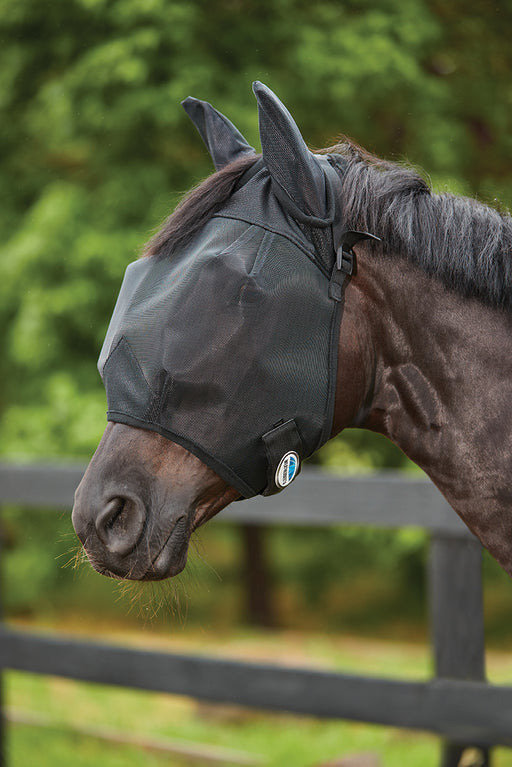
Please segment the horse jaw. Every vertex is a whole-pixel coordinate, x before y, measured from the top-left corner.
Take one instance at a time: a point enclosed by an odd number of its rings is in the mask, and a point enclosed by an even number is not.
[[[76,492],[72,518],[74,527],[92,565],[99,572],[110,577],[137,580],[161,580],[178,574],[186,566],[190,537],[193,531],[238,497],[238,493],[190,452],[153,432],[110,422]]]

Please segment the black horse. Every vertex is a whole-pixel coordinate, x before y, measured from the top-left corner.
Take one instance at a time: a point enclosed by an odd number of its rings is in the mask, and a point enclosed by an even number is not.
[[[232,501],[248,495],[280,491],[296,474],[301,460],[348,425],[384,433],[429,475],[456,511],[508,573],[512,574],[512,316],[512,219],[471,199],[434,193],[414,170],[373,157],[349,141],[319,153],[310,153],[288,111],[266,87],[256,83],[263,155],[257,156],[232,124],[206,103],[190,99],[184,103],[213,156],[218,171],[188,195],[148,245],[121,294],[101,366],[107,387],[110,423],[78,489],[73,514],[74,527],[95,569],[110,576],[144,580],[168,578],[184,568],[191,533]],[[169,276],[169,298],[153,296]],[[172,292],[181,281],[190,288],[184,299]],[[258,263],[263,249],[266,272]]]

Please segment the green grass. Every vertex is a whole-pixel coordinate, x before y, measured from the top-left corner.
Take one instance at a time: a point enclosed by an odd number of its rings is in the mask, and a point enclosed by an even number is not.
[[[184,575],[154,589],[122,588],[85,566],[74,571],[60,567],[70,556],[69,519],[60,534],[40,515],[18,517],[14,512],[6,519],[13,527],[6,559],[6,609],[11,620],[27,626],[150,648],[327,668],[348,672],[408,679],[428,679],[433,671],[427,648],[428,628],[424,576],[424,544],[421,534],[400,533],[398,553],[391,550],[394,538],[387,530],[362,536],[346,530],[341,538],[331,532],[276,529],[268,538],[274,605],[282,630],[269,632],[242,629],[246,612],[239,530],[225,525],[202,530]],[[327,721],[199,704],[191,700],[11,672],[5,674],[6,705],[14,713],[44,715],[51,723],[46,728],[17,724],[8,725],[9,767],[92,767],[147,767],[199,765],[203,762],[111,743],[76,733],[76,727],[108,727],[143,738],[168,738],[262,756],[267,767],[314,767],[338,756],[369,751],[379,755],[384,767],[430,767],[439,763],[439,739],[425,734],[363,724]],[[510,602],[512,582],[487,556],[485,560],[486,586],[486,627],[489,646],[495,648],[487,655],[490,681],[512,685]],[[512,767],[512,749],[495,751],[494,767]]]
[[[103,742],[97,738],[74,734],[73,727],[106,727],[141,737],[164,738],[237,750],[261,757],[266,767],[313,767],[336,757],[370,751],[379,755],[385,767],[429,767],[439,763],[439,740],[428,735],[391,728],[251,711],[241,708],[200,704],[192,700],[179,697],[120,689],[10,671],[6,676],[5,697],[8,710],[43,715],[53,724],[45,728],[14,724],[8,727],[8,767],[25,767],[36,764],[40,767],[88,767],[99,764],[103,767],[163,767],[207,764],[202,760],[182,760],[178,755],[155,753],[147,750]],[[369,640],[356,637],[330,637],[294,632],[273,633],[241,631],[219,635],[183,629],[172,635],[162,631],[124,633],[102,626],[102,638],[146,647],[226,655],[230,657],[272,661],[407,678],[428,678],[430,663],[426,649],[423,645]],[[511,684],[512,680],[512,660],[507,653],[492,653],[490,657],[490,675],[494,681]],[[512,767],[512,750],[496,749],[494,767]],[[60,626],[70,633],[72,626]]]
[[[284,715],[266,715],[223,707],[203,706],[166,696],[120,691],[51,679],[39,679],[26,675],[9,675],[9,698],[30,700],[31,707],[41,706],[55,723],[53,727],[44,729],[15,725],[10,727],[9,748],[9,767],[25,767],[34,763],[40,767],[89,766],[100,764],[104,767],[127,767],[131,765],[181,765],[180,757],[154,754],[138,749],[106,744],[96,739],[73,735],[67,728],[74,723],[105,724],[130,733],[180,739],[184,741],[241,750],[254,755],[262,755],[267,767],[311,767],[334,757],[356,752],[373,751],[385,756],[387,765],[410,765],[434,764],[438,753],[438,746],[435,738],[379,727],[300,718]]]

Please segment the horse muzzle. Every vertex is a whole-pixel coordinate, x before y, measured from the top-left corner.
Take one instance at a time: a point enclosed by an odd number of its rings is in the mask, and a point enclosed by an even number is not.
[[[120,579],[139,580],[161,580],[175,575],[182,571],[186,564],[190,534],[190,527],[187,514],[167,515],[165,520],[154,519],[152,510],[148,509],[141,498],[134,493],[126,490],[115,495],[103,496],[88,487],[83,481],[76,492],[72,516],[73,525],[91,564],[101,574]]]

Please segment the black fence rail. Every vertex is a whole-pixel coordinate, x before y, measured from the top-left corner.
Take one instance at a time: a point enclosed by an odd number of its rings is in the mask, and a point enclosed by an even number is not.
[[[234,505],[222,512],[222,519],[249,526],[294,525],[328,526],[350,524],[398,528],[412,526],[428,530],[430,537],[428,580],[435,676],[427,682],[403,681],[169,653],[140,651],[101,643],[80,641],[63,637],[50,637],[13,629],[0,623],[0,668],[62,676],[85,681],[189,696],[198,699],[329,718],[338,718],[427,731],[443,738],[442,767],[456,767],[465,749],[478,748],[478,765],[489,765],[491,746],[512,746],[512,687],[492,685],[485,682],[485,656],[481,567],[482,549],[430,481],[381,474],[362,478],[341,478],[309,471],[282,494],[266,499],[255,499]],[[71,508],[74,490],[82,475],[83,467],[0,466],[0,503],[14,503],[24,507]]]

